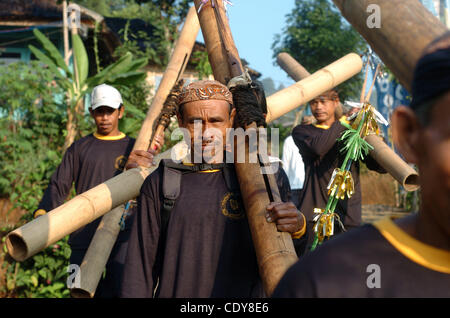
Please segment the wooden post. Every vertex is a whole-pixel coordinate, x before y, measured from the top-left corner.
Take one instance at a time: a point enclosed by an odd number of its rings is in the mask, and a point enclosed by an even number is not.
[[[392,71],[403,86],[410,91],[413,75],[414,68],[424,49],[432,40],[449,30],[418,1],[406,0],[333,0],[343,15],[351,24],[366,40],[391,71]],[[378,18],[381,23],[381,27],[369,27],[368,22],[373,14],[379,14]],[[368,11],[370,5],[372,9]]]

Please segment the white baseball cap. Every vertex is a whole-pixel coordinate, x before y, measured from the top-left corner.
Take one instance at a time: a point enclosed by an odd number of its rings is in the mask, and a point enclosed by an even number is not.
[[[123,103],[121,95],[119,91],[115,88],[106,84],[102,84],[95,87],[94,88],[91,95],[91,106],[92,110],[93,110],[101,106],[107,106],[116,109]]]

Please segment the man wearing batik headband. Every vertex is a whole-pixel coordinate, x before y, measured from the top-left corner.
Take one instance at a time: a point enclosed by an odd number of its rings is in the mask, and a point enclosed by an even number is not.
[[[429,297],[450,298],[450,114],[450,31],[430,44],[426,49],[415,68],[412,86],[412,102],[410,107],[402,106],[397,107],[392,116],[393,135],[396,145],[407,161],[415,164],[419,167],[421,192],[421,204],[419,213],[398,219],[387,218],[344,234],[326,243],[289,269],[274,293],[276,297],[410,297],[417,298]]]
[[[314,220],[313,212],[315,208],[325,209],[329,197],[327,187],[334,170],[342,165],[345,156],[341,152],[342,144],[336,141],[346,129],[341,123],[335,112],[340,104],[338,92],[333,89],[310,101],[310,108],[317,123],[306,125],[297,125],[292,132],[292,136],[298,148],[303,160],[305,169],[305,178],[303,188],[300,194],[299,203],[299,209],[306,216],[308,232],[313,234]],[[354,162],[351,167],[351,172],[354,183],[354,193],[350,199],[339,200],[336,211],[346,230],[348,230],[361,225],[361,192],[359,178],[359,162]],[[369,156],[364,161],[369,169],[384,173],[385,171]],[[305,248],[305,252],[309,251],[313,241],[314,235],[308,235],[308,242]],[[341,233],[341,228],[335,219],[335,234]]]
[[[178,164],[171,161],[162,161],[159,167],[145,180],[140,192],[137,216],[134,221],[130,237],[121,294],[123,297],[264,297],[252,240],[233,164],[221,162],[226,156],[219,156],[215,153],[206,160],[196,161],[194,155]],[[180,127],[190,132],[192,149],[195,141],[200,141],[202,152],[213,144],[221,143],[223,152],[226,146],[226,129],[232,127],[237,112],[233,106],[236,102],[227,87],[215,81],[202,81],[193,83],[185,87],[179,99],[177,116]],[[288,232],[300,238],[305,233],[305,223],[304,218],[291,202],[268,205],[269,221],[277,225],[278,230]],[[194,136],[194,128],[195,124],[201,124],[202,136]],[[288,188],[279,190],[283,201],[289,194],[289,185],[286,181]],[[220,133],[205,134],[211,128]]]

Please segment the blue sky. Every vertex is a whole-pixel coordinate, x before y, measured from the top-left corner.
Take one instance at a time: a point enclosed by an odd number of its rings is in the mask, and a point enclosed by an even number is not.
[[[278,65],[274,65],[273,52],[271,48],[275,34],[281,33],[286,24],[286,15],[291,12],[294,7],[295,0],[231,0],[233,5],[228,7],[228,13],[231,31],[240,56],[248,62],[250,67],[262,73],[261,79],[270,77],[274,80],[276,88],[282,83],[285,87],[294,83]],[[200,31],[198,40],[204,42]]]

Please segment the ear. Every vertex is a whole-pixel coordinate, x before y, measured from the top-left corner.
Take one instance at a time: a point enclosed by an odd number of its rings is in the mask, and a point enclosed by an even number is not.
[[[235,116],[236,114],[236,109],[233,107],[230,113],[230,121],[233,126]]]
[[[408,162],[416,164],[418,163],[418,157],[420,153],[420,141],[419,143],[420,132],[422,128],[415,114],[411,108],[404,106],[399,106],[394,111],[391,118],[393,140],[395,145]]]
[[[121,108],[120,106],[119,113],[119,114],[118,118],[121,119],[123,117],[124,111],[125,106],[123,104]]]

